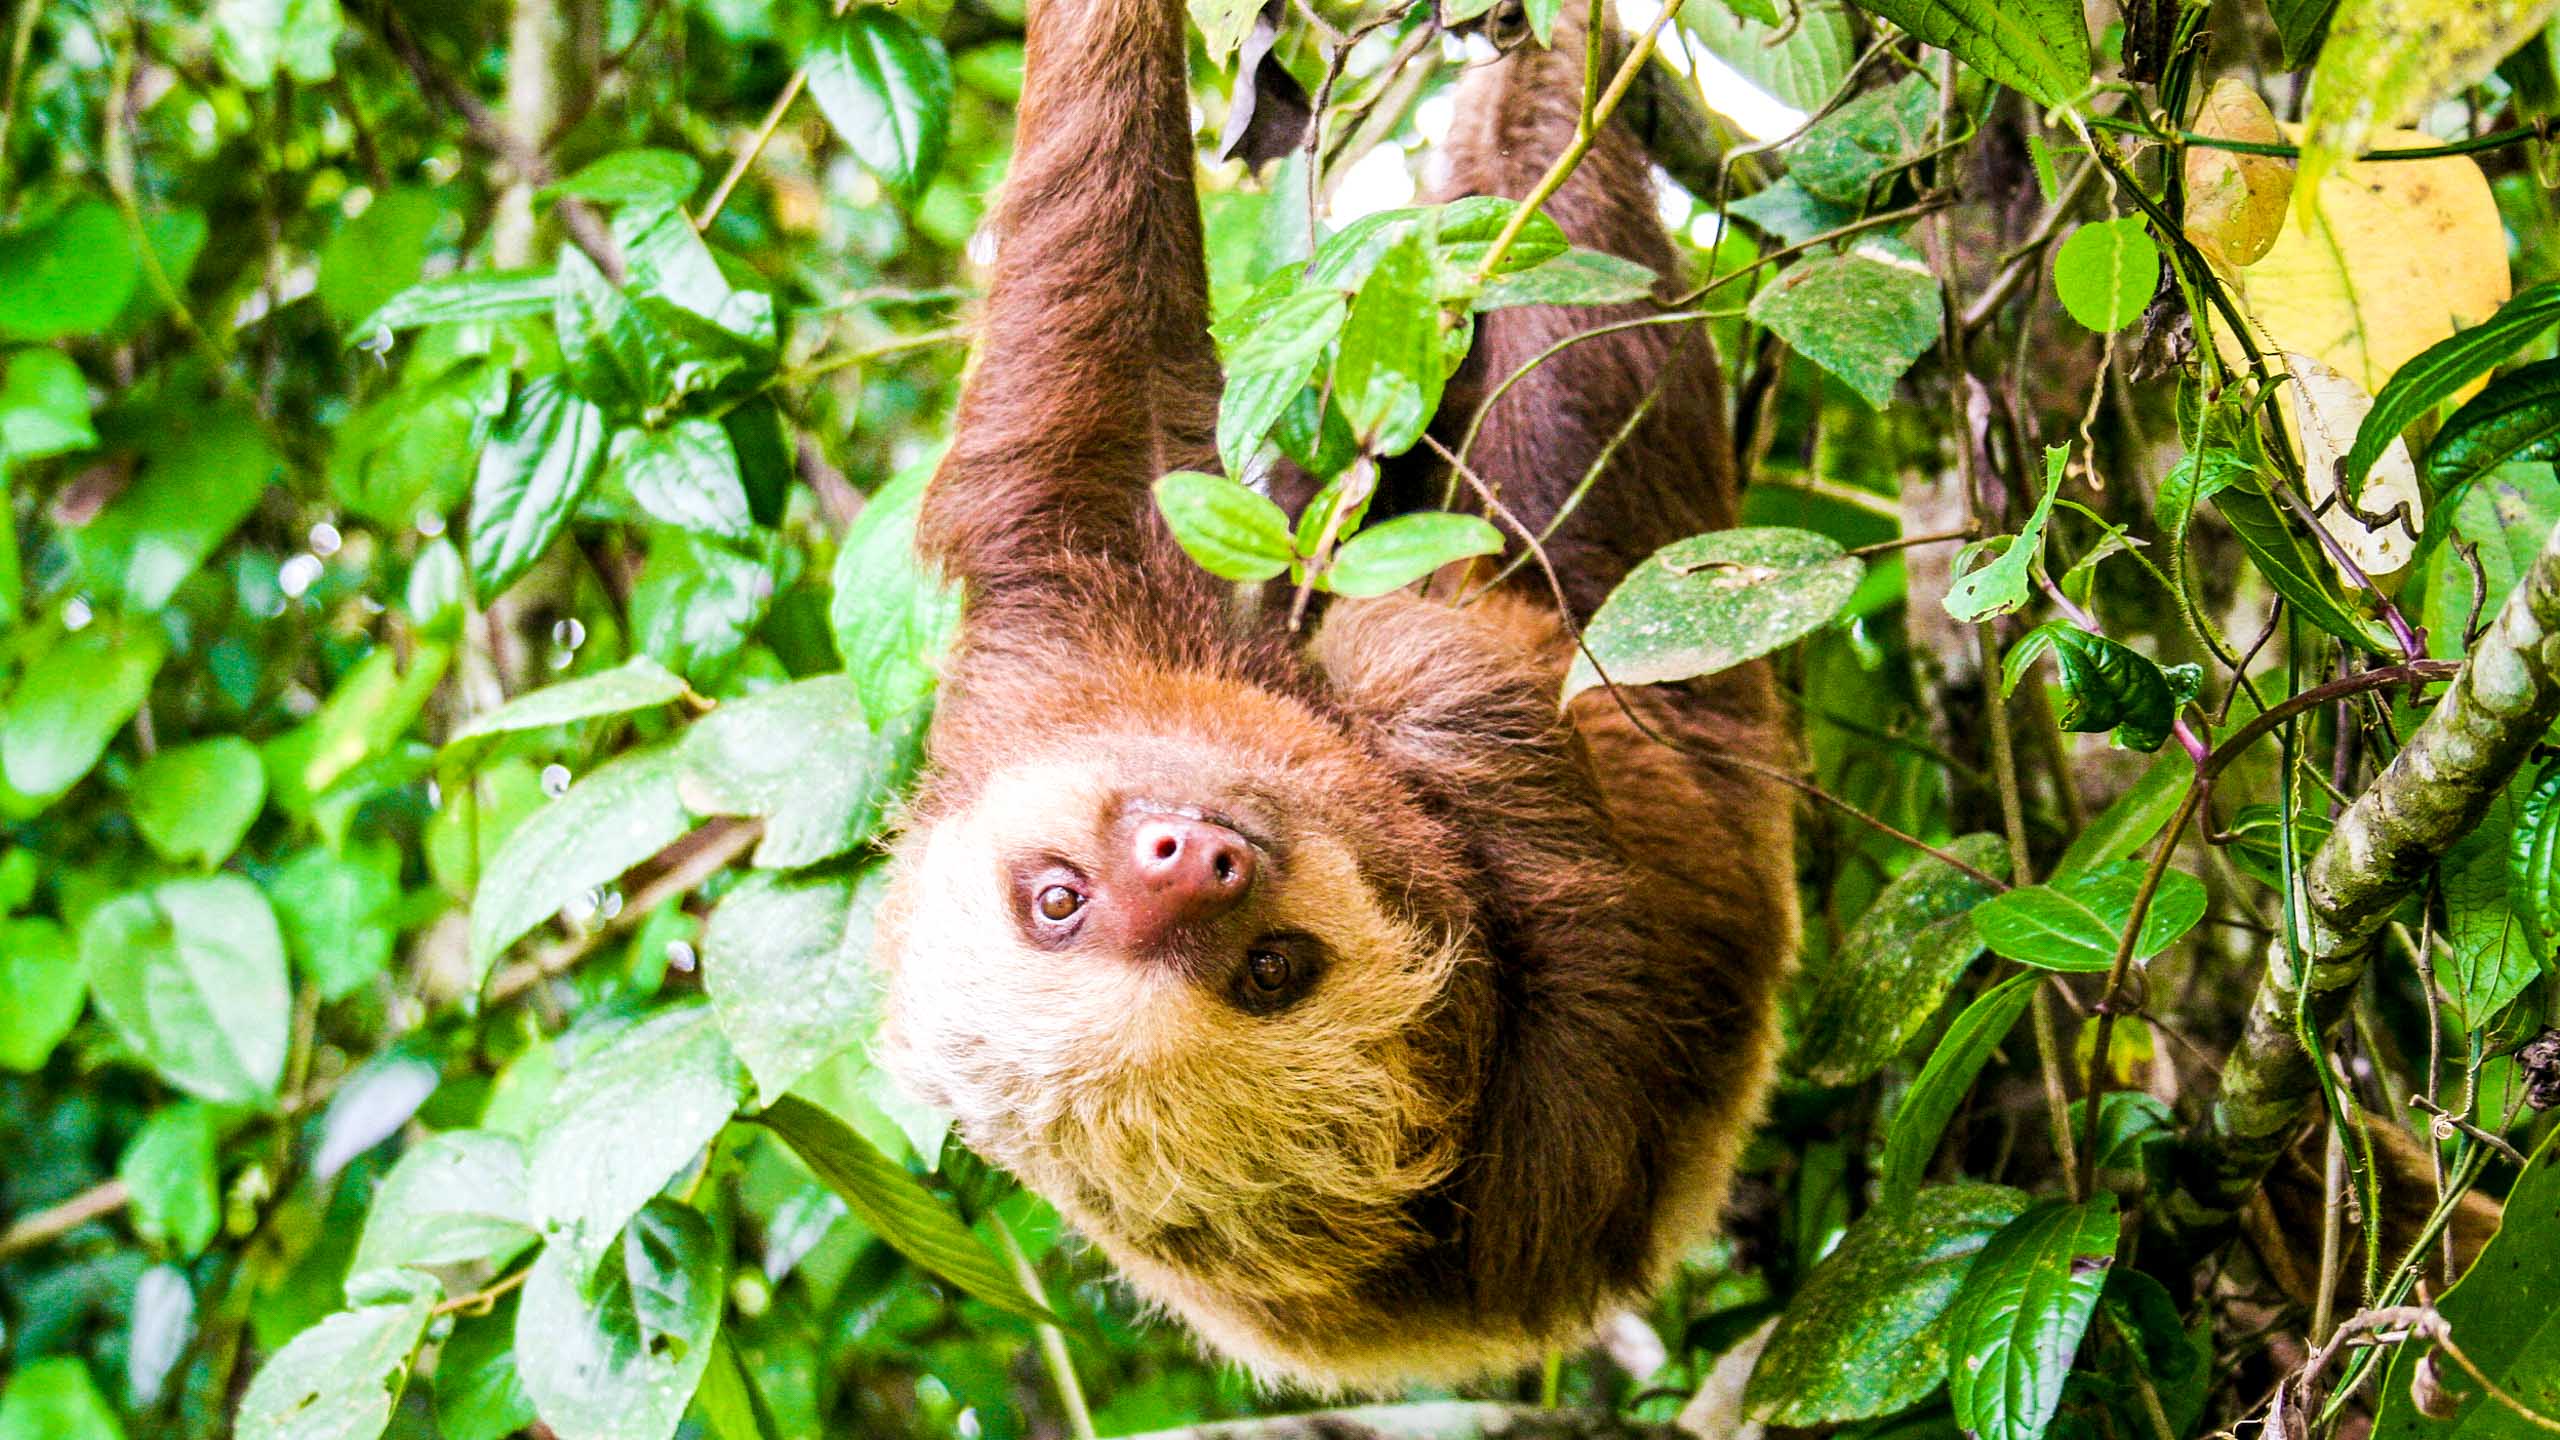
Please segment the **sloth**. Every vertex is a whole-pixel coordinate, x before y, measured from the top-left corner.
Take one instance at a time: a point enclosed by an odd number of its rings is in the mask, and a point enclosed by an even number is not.
[[[1693,326],[1634,326],[1568,346],[1490,400],[1469,467],[1530,533],[1565,515],[1526,576],[1456,604],[1449,587],[1331,604],[1302,632],[1278,605],[1206,575],[1175,546],[1149,495],[1165,471],[1212,468],[1220,372],[1210,341],[1181,0],[1032,0],[1017,153],[998,214],[999,254],[950,448],[925,493],[917,543],[967,595],[921,782],[904,818],[874,942],[887,996],[879,1058],[911,1094],[952,1111],[964,1141],[1049,1199],[1149,1301],[1267,1381],[1360,1392],[1484,1375],[1589,1336],[1611,1309],[1640,1301],[1714,1228],[1774,1062],[1775,1004],[1797,933],[1791,802],[1764,775],[1789,754],[1766,670],[1557,700],[1578,626],[1636,562],[1672,540],[1733,523],[1738,484],[1710,340]],[[1464,76],[1436,198],[1524,195],[1574,134],[1587,38],[1569,15],[1548,50],[1527,43]],[[1673,274],[1638,140],[1612,123],[1545,210],[1573,241]],[[1564,338],[1659,311],[1642,305],[1488,311],[1435,421],[1452,442],[1502,379]],[[1447,474],[1404,460],[1381,471],[1372,519],[1437,504]],[[1270,483],[1284,505],[1306,500],[1312,479],[1285,467]],[[1605,451],[1606,471],[1578,506],[1566,497]]]

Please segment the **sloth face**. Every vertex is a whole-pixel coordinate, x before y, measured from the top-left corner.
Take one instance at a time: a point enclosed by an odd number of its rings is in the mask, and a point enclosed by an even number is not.
[[[1109,754],[1037,758],[998,772],[969,803],[909,833],[879,934],[890,999],[882,1057],[913,1091],[954,1111],[968,1141],[1042,1191],[1146,1285],[1151,1272],[1217,1271],[1222,1285],[1275,1300],[1321,1291],[1378,1268],[1417,1240],[1405,1203],[1449,1173],[1472,1055],[1445,1003],[1460,947],[1382,905],[1350,840],[1273,803],[1272,788],[1176,741],[1117,744]]]

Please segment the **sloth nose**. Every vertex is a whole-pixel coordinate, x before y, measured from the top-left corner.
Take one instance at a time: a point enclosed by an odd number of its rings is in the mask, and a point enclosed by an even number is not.
[[[1131,862],[1141,922],[1156,930],[1213,919],[1230,911],[1245,897],[1253,882],[1256,865],[1255,853],[1244,837],[1226,826],[1182,817],[1158,816],[1141,821],[1132,831]]]

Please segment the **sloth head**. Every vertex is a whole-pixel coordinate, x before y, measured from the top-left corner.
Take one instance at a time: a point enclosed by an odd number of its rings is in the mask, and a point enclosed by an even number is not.
[[[1347,1284],[1390,1263],[1419,1239],[1408,1204],[1454,1168],[1475,1054],[1453,992],[1463,946],[1451,927],[1413,909],[1429,878],[1397,875],[1373,822],[1365,836],[1343,806],[1362,805],[1374,823],[1379,796],[1327,795],[1306,757],[1221,737],[1087,734],[996,767],[964,795],[928,795],[904,840],[878,946],[890,986],[883,1056],[911,1090],[954,1111],[967,1140],[1044,1192],[1141,1280],[1210,1271],[1232,1292],[1281,1303]]]

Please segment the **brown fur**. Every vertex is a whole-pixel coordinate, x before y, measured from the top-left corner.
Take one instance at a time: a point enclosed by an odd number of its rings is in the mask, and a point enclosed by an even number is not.
[[[1156,474],[1208,461],[1219,379],[1208,342],[1181,13],[1175,0],[1032,0],[1020,137],[979,363],[921,521],[921,544],[969,589],[969,610],[880,933],[891,1003],[883,1054],[913,1089],[955,1111],[966,1138],[1054,1200],[1150,1297],[1265,1374],[1331,1387],[1474,1375],[1587,1333],[1602,1307],[1640,1296],[1710,1230],[1773,1060],[1773,996],[1794,948],[1792,829],[1784,793],[1699,751],[1783,759],[1775,703],[1762,668],[1625,695],[1585,694],[1560,718],[1554,699],[1571,644],[1541,579],[1460,609],[1408,595],[1336,604],[1304,645],[1174,548],[1146,494]],[[1577,622],[1652,549],[1732,520],[1735,488],[1712,351],[1691,327],[1649,327],[1573,346],[1513,389],[1486,420],[1473,466],[1531,526],[1542,526],[1648,389],[1663,387],[1652,412],[1551,546]],[[1036,852],[1081,867],[1135,802],[1236,817],[1268,852],[1246,922],[1318,932],[1335,958],[1300,1005],[1248,1015],[1216,995],[1222,956],[1041,952],[1013,934],[1003,857]],[[1522,194],[1572,133],[1583,42],[1568,20],[1553,53],[1527,48],[1465,80],[1445,194]],[[1547,210],[1576,241],[1671,271],[1640,150],[1613,126]],[[1489,312],[1441,413],[1453,437],[1491,384],[1553,341],[1642,309]],[[1436,502],[1443,478],[1407,464],[1389,474],[1372,519]]]

